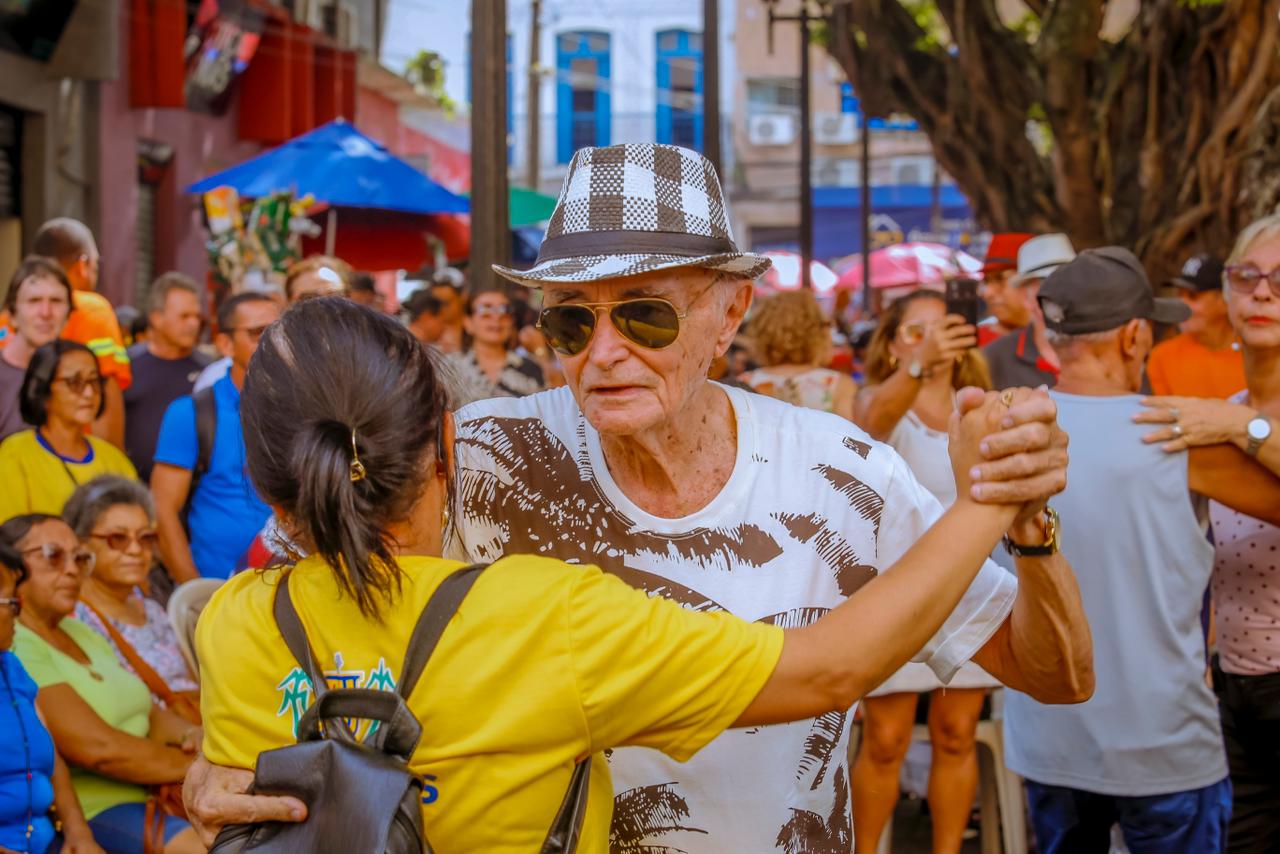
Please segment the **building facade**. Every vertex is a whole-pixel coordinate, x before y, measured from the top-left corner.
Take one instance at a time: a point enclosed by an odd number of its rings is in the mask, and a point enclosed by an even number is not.
[[[375,64],[387,0],[220,0],[195,4],[156,0],[73,0],[67,20],[60,27],[34,4],[30,27],[45,35],[19,43],[0,32],[0,287],[4,286],[39,225],[51,216],[68,215],[83,220],[97,235],[101,258],[99,289],[116,304],[138,304],[156,275],[172,268],[202,279],[209,266],[200,200],[184,192],[188,184],[338,117],[357,120],[360,62]]]

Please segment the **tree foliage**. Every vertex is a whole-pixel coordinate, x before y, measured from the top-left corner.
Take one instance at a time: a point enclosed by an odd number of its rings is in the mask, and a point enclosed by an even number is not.
[[[419,51],[407,61],[403,73],[404,78],[422,95],[431,98],[447,112],[453,112],[454,105],[445,88],[445,62],[442,56],[437,52],[423,49]]]
[[[969,197],[979,220],[992,230],[1067,231],[1080,247],[1114,243],[1135,248],[1155,274],[1163,274],[1194,249],[1226,250],[1239,226],[1280,203],[1280,51],[1280,0],[1126,0],[1137,14],[1121,33],[1104,33],[1107,0],[1025,0],[1025,13],[1015,21],[1001,16],[995,0],[858,0],[827,5],[827,48],[844,69],[870,115],[908,112],[929,136],[938,161]]]

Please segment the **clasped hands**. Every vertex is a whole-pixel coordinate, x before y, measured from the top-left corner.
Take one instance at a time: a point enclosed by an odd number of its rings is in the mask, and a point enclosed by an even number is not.
[[[959,498],[968,498],[983,504],[1017,505],[1019,510],[1010,532],[1015,540],[1026,541],[1014,532],[1039,516],[1050,498],[1065,489],[1068,460],[1068,436],[1057,423],[1057,407],[1045,388],[1034,389],[1019,388],[996,392],[985,392],[976,388],[962,389],[957,396],[957,408],[951,419],[949,449]]]

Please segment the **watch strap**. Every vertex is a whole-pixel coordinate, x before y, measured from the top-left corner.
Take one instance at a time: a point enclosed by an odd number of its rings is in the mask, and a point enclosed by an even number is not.
[[[1008,552],[1015,557],[1040,557],[1051,556],[1059,552],[1059,518],[1057,512],[1050,507],[1046,507],[1044,511],[1045,525],[1045,542],[1038,545],[1025,545],[1016,543],[1007,533],[1003,539],[1004,545]]]

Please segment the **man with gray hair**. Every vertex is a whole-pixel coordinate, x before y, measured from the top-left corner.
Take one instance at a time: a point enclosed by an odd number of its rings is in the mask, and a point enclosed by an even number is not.
[[[737,248],[717,176],[707,159],[684,148],[647,144],[582,149],[574,157],[536,265],[526,272],[495,266],[497,273],[545,293],[539,327],[562,361],[568,387],[521,398],[480,401],[457,412],[452,527],[448,554],[468,562],[493,561],[506,554],[542,554],[601,567],[640,589],[699,610],[728,610],[746,619],[794,628],[809,625],[896,562],[943,512],[892,449],[873,440],[847,420],[709,382],[709,364],[729,347],[752,301],[753,279],[768,269],[769,259]],[[642,745],[616,750],[609,756],[615,799],[611,842],[615,851],[676,850],[690,852],[849,851],[852,843],[848,780],[849,709],[798,723],[728,731],[683,765]],[[1070,566],[1057,554],[1054,516],[1044,502],[1064,485],[1065,444],[1047,394],[1008,391],[1003,431],[988,437],[974,492],[959,499],[1021,506],[1009,536],[1023,549],[1018,580],[988,560],[943,628],[918,654],[946,681],[971,657],[1003,681],[1050,702],[1081,702],[1091,692],[1092,649]],[[187,798],[197,823],[288,817],[296,801],[244,798],[245,776],[196,764]]]
[[[1209,497],[1239,511],[1274,522],[1280,519],[1280,481],[1231,445],[1198,447],[1172,455],[1138,441],[1147,428],[1137,422],[1144,365],[1152,346],[1152,323],[1178,323],[1190,312],[1179,300],[1157,299],[1138,259],[1121,247],[1087,250],[1045,279],[1038,297],[1050,340],[1062,360],[1060,379],[1051,395],[1058,405],[1058,418],[1073,438],[1067,490],[1054,500],[1062,514],[1061,549],[1076,570],[1096,649],[1097,688],[1090,701],[1072,707],[1050,706],[1017,691],[1007,693],[1005,715],[1007,765],[1026,779],[1033,826],[1041,854],[1107,850],[1111,827],[1118,822],[1132,851],[1213,853],[1224,850],[1231,795],[1218,709],[1205,677],[1207,663],[1200,621],[1201,602],[1213,568],[1213,550],[1203,533],[1193,496]]]
[[[147,340],[130,348],[128,352],[133,372],[133,382],[124,395],[126,417],[125,450],[143,482],[149,481],[157,439],[166,408],[179,397],[191,393],[195,380],[213,358],[195,350],[205,319],[201,290],[194,280],[180,272],[168,272],[156,279],[149,290],[145,307],[149,332]]]
[[[480,402],[458,412],[453,554],[464,560],[493,560],[507,553],[541,553],[599,565],[639,588],[701,610],[725,609],[748,619],[792,626],[808,624],[894,562],[940,514],[940,508],[894,453],[844,420],[708,382],[707,368],[731,343],[753,297],[752,279],[767,270],[768,259],[737,249],[715,172],[700,154],[662,144],[583,149],[575,156],[535,267],[526,271],[494,268],[509,279],[544,291],[540,329],[562,360],[568,387],[518,400]],[[614,751],[611,762],[616,797],[612,837],[617,850],[660,845],[691,852],[832,850],[851,844],[847,749],[852,710],[805,722],[726,734],[685,765],[643,748]],[[1044,474],[1013,537],[1040,555],[1021,560],[1022,587],[992,564],[982,571],[946,627],[920,654],[945,680],[973,656],[995,676],[1057,703],[1087,697],[1088,639],[1069,566],[1042,548],[1052,531],[1041,510],[1064,456],[1046,447],[1021,460]],[[1044,421],[1026,425],[1048,446],[1053,410],[1042,397]]]

